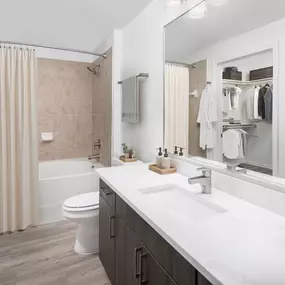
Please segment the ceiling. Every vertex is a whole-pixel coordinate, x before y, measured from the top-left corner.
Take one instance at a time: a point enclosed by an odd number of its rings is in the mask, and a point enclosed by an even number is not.
[[[267,0],[228,0],[227,4],[221,7],[215,7],[208,5],[207,15],[201,19],[190,19],[187,14],[166,27],[165,35],[166,53],[166,59],[169,61],[180,61],[188,55],[192,53],[196,50],[201,49],[219,42],[239,35],[285,17],[285,0],[275,0],[271,1]]]
[[[46,1],[40,0],[0,0],[0,40],[34,43],[39,44],[87,50],[92,51],[115,29],[121,29],[139,14],[152,0],[52,0]]]

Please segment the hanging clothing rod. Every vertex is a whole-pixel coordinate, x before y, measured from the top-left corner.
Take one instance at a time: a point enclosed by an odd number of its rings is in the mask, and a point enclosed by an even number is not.
[[[138,78],[148,78],[149,76],[149,74],[147,73],[141,73],[136,76]],[[122,84],[123,82],[124,81],[119,81],[118,84]]]
[[[97,56],[106,59],[106,54],[100,54],[88,51],[82,50],[77,49],[65,48],[54,46],[39,45],[37,44],[24,43],[8,41],[0,41],[0,44],[5,44],[18,45],[22,46],[20,45],[35,47],[51,49],[58,50],[66,51],[70,52],[86,54]]]

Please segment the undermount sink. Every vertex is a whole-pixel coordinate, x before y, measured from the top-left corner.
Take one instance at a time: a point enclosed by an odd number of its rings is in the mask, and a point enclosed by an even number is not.
[[[222,214],[228,212],[225,209],[203,198],[203,194],[198,193],[194,193],[177,185],[173,184],[164,185],[155,187],[145,188],[139,190],[142,194],[147,196],[148,200],[148,203],[157,204],[163,205],[163,209],[174,217],[178,219],[189,217],[193,218],[193,214],[196,219],[202,219],[212,217],[218,214]]]

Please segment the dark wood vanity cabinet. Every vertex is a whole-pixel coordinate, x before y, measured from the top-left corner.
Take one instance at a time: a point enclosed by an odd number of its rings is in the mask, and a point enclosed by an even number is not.
[[[112,285],[211,285],[200,273],[167,242],[126,203],[107,186],[104,182],[100,180],[99,238],[99,254],[100,258]]]
[[[197,285],[212,285],[202,274],[198,273],[197,276]]]
[[[114,271],[115,265],[115,228],[114,230],[115,224],[115,212],[113,208],[105,201],[100,194],[99,205],[100,203],[99,218],[99,257],[112,284],[116,284],[114,283],[115,277],[114,279],[115,269]]]
[[[115,283],[111,283],[114,285],[129,285],[138,284],[139,272],[139,257],[141,253],[143,244],[139,240],[126,225],[117,215],[116,220],[116,228],[115,251]]]
[[[146,248],[147,247],[143,246],[142,251],[140,255],[140,262],[139,260],[140,268],[139,285],[159,285],[157,284],[164,285],[178,285],[174,281],[162,267],[158,262]]]

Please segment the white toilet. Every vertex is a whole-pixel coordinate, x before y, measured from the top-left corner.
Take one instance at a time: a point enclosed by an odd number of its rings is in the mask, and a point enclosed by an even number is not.
[[[62,207],[64,217],[78,224],[78,226],[75,244],[74,250],[76,253],[85,255],[94,254],[99,252],[99,192],[92,192],[72,197],[66,200],[65,201]]]

